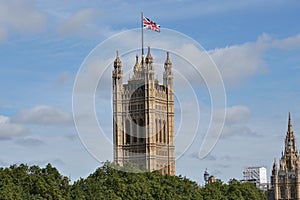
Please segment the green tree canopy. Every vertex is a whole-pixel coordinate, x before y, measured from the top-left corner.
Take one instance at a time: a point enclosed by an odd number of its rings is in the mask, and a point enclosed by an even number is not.
[[[86,178],[82,178],[71,184],[68,178],[60,174],[56,168],[49,164],[42,168],[38,166],[17,165],[13,165],[7,168],[0,168],[0,199],[6,200],[15,199],[44,199],[55,200],[84,199],[88,200],[92,199],[99,200],[103,199],[120,200],[148,199],[152,200],[161,199],[169,199],[188,200],[192,199],[203,200],[262,200],[267,199],[265,193],[257,188],[253,183],[242,183],[233,179],[226,184],[219,181],[200,187],[196,182],[192,181],[185,177],[177,176],[161,175],[158,171],[153,172],[133,173],[139,171],[135,166],[129,164],[122,167],[106,162],[103,166],[99,168],[93,173]]]

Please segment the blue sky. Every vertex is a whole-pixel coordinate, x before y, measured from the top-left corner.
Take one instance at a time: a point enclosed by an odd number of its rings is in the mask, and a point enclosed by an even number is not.
[[[84,0],[76,1],[66,0],[62,1],[0,0],[0,89],[1,93],[0,106],[0,166],[6,166],[16,163],[22,163],[44,165],[50,161],[64,174],[75,180],[81,177],[85,177],[101,165],[85,148],[81,142],[74,126],[72,114],[72,93],[76,74],[87,55],[100,43],[112,36],[126,30],[140,27],[140,11],[143,10],[146,16],[154,20],[164,28],[172,29],[188,36],[203,46],[219,68],[225,84],[227,103],[227,116],[223,132],[217,144],[207,157],[200,159],[198,154],[203,138],[205,127],[209,121],[209,96],[206,89],[198,91],[197,95],[200,106],[201,120],[198,134],[191,146],[177,162],[176,172],[203,184],[203,171],[208,168],[209,172],[225,181],[231,178],[242,179],[242,167],[264,165],[270,170],[274,157],[278,159],[283,148],[284,138],[287,127],[287,113],[291,111],[296,137],[300,139],[300,91],[299,87],[300,83],[300,39],[299,14],[300,2],[295,0],[239,1],[198,1],[194,0],[136,1],[97,1],[91,2]],[[110,102],[99,93],[96,100],[100,122],[103,117],[100,102]],[[104,128],[109,136],[110,120]],[[157,57],[163,52],[154,52]],[[128,63],[133,66],[134,58]],[[109,86],[103,93],[110,92]],[[115,53],[113,48],[111,52],[113,58]],[[181,68],[176,68],[180,73]]]

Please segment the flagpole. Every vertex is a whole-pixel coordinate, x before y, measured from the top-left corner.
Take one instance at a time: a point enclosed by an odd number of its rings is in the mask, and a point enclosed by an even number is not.
[[[144,54],[144,41],[143,26],[143,18],[144,16],[142,11],[141,14],[141,33],[142,47],[142,58]]]

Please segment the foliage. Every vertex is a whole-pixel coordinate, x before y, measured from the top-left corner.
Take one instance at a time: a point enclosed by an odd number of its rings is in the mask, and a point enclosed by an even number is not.
[[[212,200],[210,199],[219,200],[266,200],[267,196],[265,192],[256,188],[256,185],[252,183],[242,183],[234,179],[231,179],[228,184],[224,184],[220,181],[206,185],[201,191],[204,200]]]
[[[182,176],[176,176],[162,175],[158,172],[133,173],[139,170],[132,165],[127,165],[122,167],[106,162],[102,167],[98,168],[95,172],[84,179],[82,178],[72,184],[67,177],[60,175],[57,169],[48,164],[44,169],[37,166],[29,166],[22,164],[18,166],[14,164],[8,168],[0,168],[0,199],[6,200],[11,199],[37,199],[35,200],[46,199],[52,200],[69,199],[79,200],[102,199],[120,200],[127,199],[167,199],[187,200],[191,199],[208,200],[262,200],[266,199],[265,193],[257,189],[254,184],[246,183],[241,183],[236,180],[230,180],[227,185],[219,181],[209,184],[204,187],[200,187],[196,183]]]
[[[57,199],[57,200],[69,198],[70,194],[70,190],[69,179],[61,175],[57,170],[49,164],[43,169],[37,166],[33,166],[29,167],[26,165],[22,164],[18,166],[13,165],[8,168],[0,168],[0,198],[5,200],[6,199]]]

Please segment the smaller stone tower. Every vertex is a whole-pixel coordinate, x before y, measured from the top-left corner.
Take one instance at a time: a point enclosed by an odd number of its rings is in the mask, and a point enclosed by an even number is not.
[[[271,187],[270,192],[269,199],[280,200],[300,200],[300,160],[299,153],[297,149],[297,144],[296,139],[294,133],[292,129],[292,125],[290,113],[289,112],[288,123],[288,129],[286,134],[284,151],[282,154],[279,165],[279,169],[275,158],[273,165],[271,180]]]

